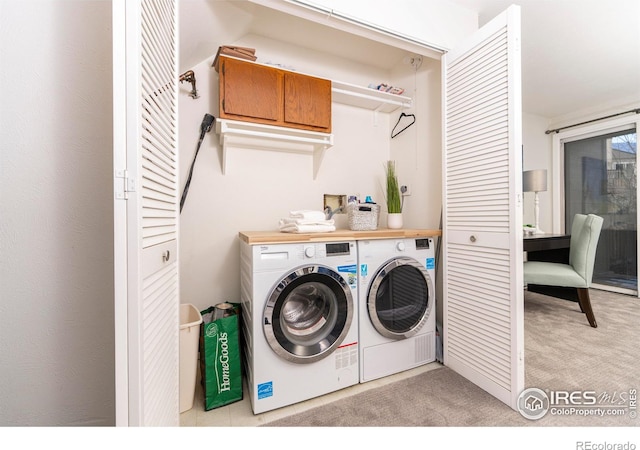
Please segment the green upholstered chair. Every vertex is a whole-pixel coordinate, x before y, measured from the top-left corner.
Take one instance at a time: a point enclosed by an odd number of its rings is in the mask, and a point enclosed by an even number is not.
[[[586,215],[576,214],[572,223],[569,256],[569,263],[565,264],[552,262],[528,261],[524,263],[524,283],[546,286],[554,286],[576,289],[578,302],[582,311],[586,315],[590,325],[595,328],[597,325],[590,302],[589,289],[591,284],[597,246],[603,223],[603,218],[592,214]]]

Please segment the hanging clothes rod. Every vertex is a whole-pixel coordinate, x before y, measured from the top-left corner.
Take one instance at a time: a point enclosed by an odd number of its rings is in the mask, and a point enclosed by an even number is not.
[[[557,133],[562,130],[574,127],[591,123],[606,119],[615,117],[626,114],[633,113],[640,114],[640,108],[636,108],[638,109],[634,109],[622,112],[591,120],[559,128],[545,131],[545,134]]]

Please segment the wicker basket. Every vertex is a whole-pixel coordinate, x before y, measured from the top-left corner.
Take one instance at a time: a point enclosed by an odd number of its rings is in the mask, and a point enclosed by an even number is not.
[[[348,221],[349,229],[355,231],[376,230],[378,227],[379,214],[380,210],[380,205],[376,204],[350,204],[347,209]],[[370,210],[365,210],[362,208],[370,208]]]

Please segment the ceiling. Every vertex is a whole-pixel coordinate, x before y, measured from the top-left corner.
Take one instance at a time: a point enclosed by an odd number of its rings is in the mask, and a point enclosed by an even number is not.
[[[479,13],[479,26],[485,24],[511,4],[517,4],[521,6],[523,108],[525,112],[551,119],[555,119],[606,110],[619,106],[637,105],[640,101],[640,1],[636,0],[448,0]]]
[[[608,110],[619,106],[638,105],[640,101],[640,0],[447,0],[478,12],[480,27],[513,3],[521,6],[523,106],[524,112],[547,118],[551,121]],[[406,51],[375,43],[366,39],[335,30],[330,38],[318,40],[313,30],[323,26],[309,22],[305,26],[289,27],[282,13],[247,2],[211,0],[182,0],[180,4],[180,42],[181,68],[186,69],[215,54],[220,42],[233,43],[247,33],[260,34],[315,50],[328,51],[352,60],[356,58],[388,68],[406,56]]]

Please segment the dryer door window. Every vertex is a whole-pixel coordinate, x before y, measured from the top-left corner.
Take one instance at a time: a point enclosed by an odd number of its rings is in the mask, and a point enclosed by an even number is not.
[[[376,274],[371,284],[367,299],[367,305],[370,318],[375,329],[383,336],[396,339],[404,339],[415,335],[422,327],[426,321],[431,311],[433,301],[431,296],[435,296],[430,275],[425,268],[412,258],[396,258],[386,263]]]
[[[263,325],[266,339],[273,350],[286,360],[297,363],[308,363],[317,361],[328,356],[341,344],[349,330],[353,316],[353,298],[349,287],[341,275],[327,267],[317,265],[303,267],[293,272],[279,282],[270,294],[264,310]]]

